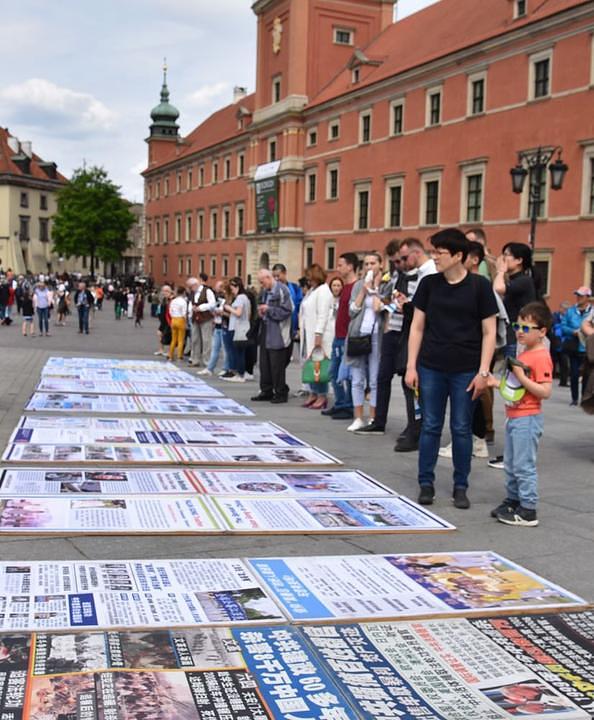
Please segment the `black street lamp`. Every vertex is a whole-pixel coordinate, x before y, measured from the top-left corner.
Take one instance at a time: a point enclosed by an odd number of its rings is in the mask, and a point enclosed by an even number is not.
[[[569,168],[561,159],[562,148],[558,146],[552,149],[540,147],[532,151],[523,151],[518,154],[518,162],[515,167],[510,170],[512,181],[512,189],[515,194],[522,194],[526,177],[529,177],[530,236],[530,246],[534,251],[536,227],[541,200],[541,184],[546,174],[547,166],[551,175],[551,189],[556,191],[562,189],[564,178]],[[558,157],[555,162],[549,163],[556,152]]]

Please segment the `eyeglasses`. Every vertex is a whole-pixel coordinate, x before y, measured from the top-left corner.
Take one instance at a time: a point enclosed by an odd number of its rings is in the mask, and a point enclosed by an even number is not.
[[[405,256],[401,255],[399,261],[396,262],[406,262],[408,259],[408,255]]]
[[[511,324],[514,333],[519,331],[525,334],[532,330],[540,330],[541,328],[540,326],[528,324],[522,324],[515,322]]]

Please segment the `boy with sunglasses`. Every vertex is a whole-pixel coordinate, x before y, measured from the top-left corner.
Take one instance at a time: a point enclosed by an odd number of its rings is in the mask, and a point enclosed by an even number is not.
[[[508,402],[506,408],[504,463],[506,478],[507,498],[491,512],[491,516],[505,524],[532,527],[538,525],[536,509],[538,498],[538,480],[536,463],[538,447],[543,430],[542,400],[549,399],[552,391],[553,366],[550,353],[544,341],[552,320],[547,307],[543,303],[533,302],[526,305],[520,310],[517,321],[512,326],[519,346],[523,346],[523,350],[517,358],[518,362],[512,364],[512,371],[517,381],[522,387],[520,391],[521,397],[515,402]],[[491,381],[499,386],[498,381]]]

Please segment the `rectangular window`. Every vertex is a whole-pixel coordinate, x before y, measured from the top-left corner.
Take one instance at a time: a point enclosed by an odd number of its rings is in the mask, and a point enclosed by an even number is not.
[[[41,242],[49,242],[49,222],[47,218],[39,218],[39,238]]]
[[[29,208],[28,193],[25,192],[21,192],[20,195],[20,207],[23,208]]]
[[[204,213],[200,212],[198,214],[198,239],[202,241],[203,239],[204,241]]]
[[[155,195],[156,199],[159,199],[160,197],[160,181],[157,181],[155,187]]]
[[[176,192],[179,193],[181,192],[182,182],[182,177],[181,172],[177,173],[176,180]]]
[[[307,139],[307,143],[308,147],[312,147],[316,145],[317,145],[317,130],[310,130],[308,133]]]
[[[335,270],[336,254],[336,248],[334,242],[330,243],[327,243],[326,248],[326,270]]]
[[[371,113],[367,112],[360,116],[360,143],[366,143],[370,142],[371,138]]]
[[[438,224],[439,196],[439,181],[435,180],[425,182],[425,192],[426,196],[425,209],[425,225],[434,225]]]
[[[150,257],[149,258],[149,274],[152,275],[154,271],[154,261],[152,256]]]
[[[191,242],[192,240],[192,217],[189,213],[186,216],[186,232],[185,241],[187,242]]]
[[[169,257],[165,256],[162,259],[162,271],[164,276],[168,276],[168,258]]]
[[[164,182],[164,195],[165,197],[169,196],[169,178],[167,177]]]
[[[539,219],[545,216],[547,184],[547,171],[546,167],[532,167],[529,171],[529,186],[528,190],[529,194],[528,203],[528,218],[532,217],[534,206],[536,206],[536,215]],[[530,192],[531,187],[534,191]],[[535,198],[538,194],[538,199]]]
[[[241,152],[238,156],[238,174],[239,176],[243,176],[245,172],[245,155]]]
[[[549,282],[550,278],[551,263],[549,258],[542,258],[536,257],[533,265],[534,275],[538,282],[540,290],[545,297],[550,294]]]
[[[236,235],[241,237],[244,233],[244,208],[240,206],[237,210],[237,214]]]
[[[169,221],[166,217],[163,222],[163,244],[168,244],[169,240]]]
[[[243,258],[240,254],[236,256],[235,267],[236,275],[239,277],[243,277]]]
[[[272,91],[272,103],[276,103],[280,102],[281,98],[281,81],[280,77],[273,78]]]
[[[186,274],[189,276],[193,275],[192,274],[192,261],[191,257],[187,257],[186,260]]]
[[[193,173],[191,167],[187,172],[187,190],[191,190],[192,186],[193,178]]]
[[[210,263],[210,273],[211,277],[215,277],[217,273],[217,261],[215,256],[211,256]]]
[[[475,174],[473,175],[468,175],[466,179],[467,185],[467,201],[466,222],[470,223],[475,222],[480,222],[482,219],[482,206],[483,184],[483,174]]]
[[[395,228],[401,226],[402,196],[402,186],[398,185],[389,188],[390,196],[389,194],[390,204],[390,227]]]
[[[269,161],[272,162],[276,161],[277,157],[277,145],[276,140],[270,140],[269,143]]]
[[[338,167],[330,167],[328,170],[328,187],[327,198],[333,200],[338,199],[339,193],[339,171]]]
[[[226,209],[223,212],[223,238],[225,239],[229,238],[230,234],[230,210]]]
[[[152,241],[152,225],[149,221],[146,226],[146,243],[147,245],[151,245]]]
[[[205,263],[205,259],[204,257],[200,257],[199,261],[200,273],[205,273],[206,266]]]
[[[48,209],[47,196],[48,195],[42,194],[40,196],[40,210],[46,210]]]
[[[369,228],[369,190],[359,190],[357,194],[358,196],[358,224],[357,226],[359,230],[364,230]]]
[[[224,178],[225,180],[229,180],[231,175],[231,161],[228,157],[224,162]]]
[[[403,122],[404,106],[403,102],[399,102],[392,105],[392,135],[401,135],[403,132]]]
[[[527,11],[527,0],[516,0],[515,5],[515,17],[520,18],[525,16]]]
[[[309,243],[304,246],[304,265],[307,269],[312,266],[314,261],[314,248],[313,244]]]
[[[176,218],[175,227],[175,243],[179,243],[181,241],[182,227],[182,221],[181,216],[177,216]]]
[[[352,84],[357,84],[360,80],[360,68],[357,67],[352,70]]]
[[[199,187],[204,187],[205,179],[205,169],[203,165],[199,169]]]
[[[229,261],[227,256],[223,256],[222,261],[222,273],[223,277],[228,277],[229,273]]]
[[[436,91],[429,93],[429,111],[428,124],[432,126],[440,124],[441,120],[441,91]]]
[[[161,241],[161,228],[160,221],[157,220],[155,224],[155,244],[157,244],[158,245]]]
[[[590,157],[590,172],[589,183],[588,212],[589,214],[594,215],[594,157]]]
[[[338,139],[340,136],[340,120],[336,120],[329,123],[329,140],[333,141]]]
[[[334,28],[334,43],[341,45],[353,45],[353,31],[348,29],[340,28]]]
[[[484,100],[485,80],[482,78],[471,82],[472,99],[471,114],[474,115],[480,114],[484,112]]]
[[[534,98],[539,98],[549,96],[550,74],[550,58],[545,58],[534,63]]]
[[[214,162],[212,166],[212,183],[215,184],[218,182],[218,162]]]
[[[307,174],[307,201],[311,203],[316,201],[316,196],[317,174],[314,172]]]
[[[183,273],[184,264],[184,260],[183,257],[178,257],[178,274],[180,277]]]
[[[211,216],[211,239],[213,240],[217,239],[218,231],[218,215],[216,211],[212,211]]]

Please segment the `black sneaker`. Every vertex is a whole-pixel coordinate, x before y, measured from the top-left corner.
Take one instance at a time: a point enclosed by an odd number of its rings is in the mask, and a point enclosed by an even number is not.
[[[508,511],[515,511],[520,505],[519,501],[506,498],[500,505],[495,508],[489,513],[492,518],[497,518],[500,513],[504,513]]]
[[[280,404],[287,403],[288,401],[288,396],[284,395],[277,395],[279,396],[274,396],[270,401],[271,404]]]
[[[394,449],[395,452],[412,452],[418,450],[418,440],[408,437],[403,437],[398,439]]]
[[[331,416],[333,420],[346,420],[353,419],[354,415],[352,410],[345,409],[341,409],[334,412]]]
[[[418,503],[421,505],[432,505],[433,503],[435,493],[433,485],[425,484],[421,485],[421,489],[418,498]]]
[[[322,410],[321,413],[322,416],[332,416],[335,414],[336,410],[334,406],[333,407]]]
[[[498,521],[507,525],[513,525],[529,527],[534,527],[538,525],[538,521],[536,511],[532,509],[523,508],[520,504],[516,509],[508,508],[497,515],[497,519]]]
[[[369,435],[385,435],[385,428],[377,425],[372,422],[364,427],[354,431],[354,434]]]
[[[470,508],[470,502],[467,496],[466,490],[463,488],[455,488],[453,492],[453,502],[454,506],[458,509],[466,509]]]
[[[497,469],[504,470],[504,457],[501,455],[489,459],[488,463],[488,467],[493,469]]]
[[[235,373],[231,371],[227,371],[219,375],[219,378],[226,379],[227,379],[231,378],[235,376]]]
[[[268,401],[272,400],[273,395],[263,393],[259,393],[258,395],[251,397],[251,401]]]

